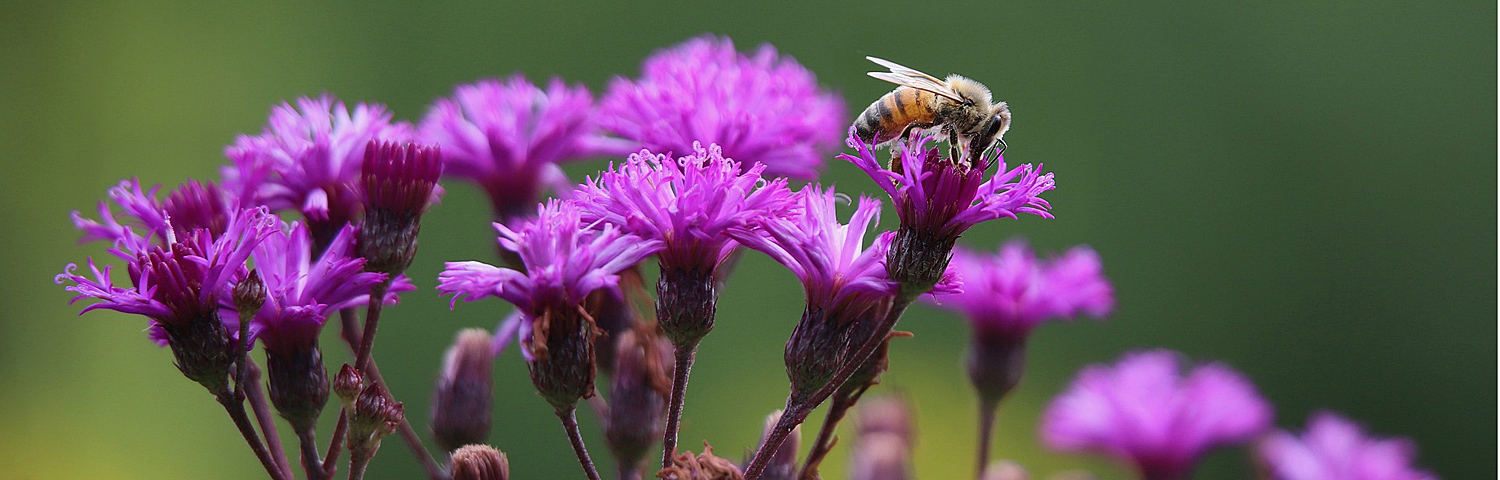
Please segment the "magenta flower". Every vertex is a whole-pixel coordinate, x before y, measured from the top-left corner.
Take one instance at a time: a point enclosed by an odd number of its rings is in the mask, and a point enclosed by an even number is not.
[[[73,224],[83,232],[81,242],[106,241],[112,244],[123,242],[143,246],[152,236],[163,246],[169,241],[168,226],[176,236],[183,236],[195,229],[207,229],[212,236],[222,234],[227,227],[230,214],[234,209],[234,204],[224,191],[212,182],[200,183],[192,179],[171,192],[165,201],[157,199],[158,185],[145,191],[137,178],[124,181],[108,190],[109,201],[100,201],[98,207],[99,221],[84,218],[79,211],[72,212]],[[123,223],[117,218],[110,205],[111,200],[123,213]]]
[[[1114,303],[1112,286],[1104,276],[1098,254],[1086,246],[1074,247],[1058,258],[1047,260],[1037,258],[1028,245],[1020,241],[1014,241],[1005,245],[995,254],[976,253],[963,248],[955,248],[952,267],[963,283],[962,292],[934,297],[928,300],[934,305],[962,313],[971,323],[977,336],[1025,337],[1036,326],[1048,320],[1069,318],[1080,315],[1102,317],[1110,312]]]
[[[356,104],[352,111],[331,95],[324,94],[316,98],[298,98],[297,108],[285,103],[274,108],[263,133],[255,136],[241,135],[224,151],[234,164],[223,169],[226,189],[237,192],[243,204],[263,204],[275,210],[299,211],[308,220],[316,241],[321,245],[329,241],[344,224],[357,220],[360,216],[363,202],[357,187],[365,146],[372,140],[404,141],[413,137],[413,128],[409,124],[392,122],[392,115],[380,104]]]
[[[924,136],[912,142],[898,142],[891,147],[897,158],[893,170],[886,170],[874,152],[871,144],[856,137],[851,128],[847,143],[858,155],[839,155],[860,168],[891,197],[901,224],[892,241],[891,254],[887,261],[891,276],[903,286],[902,298],[913,298],[931,288],[945,270],[954,244],[960,235],[977,223],[1000,218],[1015,218],[1023,212],[1051,219],[1050,205],[1039,195],[1055,187],[1052,174],[1040,174],[1040,168],[1027,164],[1009,170],[995,153],[981,156],[977,164],[970,166],[961,165],[940,156],[937,148],[927,146],[932,137]],[[986,179],[986,170],[995,162],[1000,163],[997,174]]]
[[[1319,412],[1310,417],[1307,429],[1300,437],[1286,431],[1277,431],[1262,441],[1257,450],[1271,480],[1438,480],[1435,475],[1412,466],[1416,453],[1416,446],[1408,440],[1400,438],[1378,438],[1366,435],[1359,425],[1337,414],[1330,412]]]
[[[571,86],[555,77],[543,89],[533,85],[521,74],[503,80],[489,79],[456,87],[452,97],[440,99],[431,107],[420,125],[420,137],[423,142],[441,145],[446,174],[477,183],[489,196],[498,219],[502,221],[531,214],[546,188],[565,193],[573,187],[558,164],[565,162],[605,155],[622,155],[630,151],[631,143],[598,135],[595,123],[597,117],[589,91],[581,85]]]
[[[1115,366],[1095,365],[1084,368],[1067,391],[1055,398],[1043,415],[1041,437],[1051,448],[1068,451],[1100,451],[1131,462],[1138,468],[1143,478],[1153,480],[1186,478],[1200,457],[1212,448],[1245,441],[1267,430],[1272,416],[1272,409],[1245,377],[1225,365],[1213,363],[1196,366],[1184,377],[1180,371],[1180,354],[1165,350],[1127,353]]]
[[[254,319],[255,333],[269,350],[301,349],[314,345],[329,314],[344,308],[367,305],[370,295],[370,287],[384,280],[387,274],[364,271],[365,260],[353,254],[356,230],[352,225],[343,227],[323,252],[314,259],[311,251],[312,241],[310,231],[306,225],[295,223],[274,232],[255,248],[253,256],[258,274],[263,280],[267,294],[265,302]],[[415,289],[403,275],[395,281],[385,303],[396,303],[396,293]]]
[[[127,259],[131,287],[117,286],[112,279],[110,266],[101,271],[93,259],[88,260],[92,277],[75,274],[76,264],[70,264],[54,281],[59,284],[72,283],[64,288],[78,294],[72,301],[94,299],[100,301],[84,308],[83,312],[104,308],[149,318],[152,340],[171,346],[179,368],[185,375],[217,393],[227,382],[228,369],[237,353],[238,320],[220,315],[221,307],[231,304],[232,287],[249,273],[246,262],[255,246],[275,230],[275,219],[263,208],[240,211],[232,218],[223,234],[214,237],[207,229],[195,229],[180,237],[169,232],[165,245],[120,242],[112,253]],[[139,238],[128,232],[126,238]]]
[[[815,178],[825,155],[836,147],[839,134],[848,122],[843,102],[838,95],[819,88],[814,75],[790,57],[781,56],[771,45],[762,45],[752,57],[737,52],[730,38],[702,36],[656,53],[645,61],[640,79],[615,78],[601,104],[601,125],[608,131],[634,141],[650,151],[679,154],[692,150],[694,142],[720,144],[725,155],[746,165],[765,164],[769,175]]]
[[[625,163],[615,166],[580,186],[575,194],[584,222],[601,221],[618,226],[623,232],[662,242],[663,248],[659,255],[663,270],[685,269],[712,272],[725,260],[736,244],[728,233],[731,229],[752,225],[766,217],[784,215],[793,207],[793,195],[786,187],[786,179],[765,180],[761,176],[766,167],[760,163],[742,170],[740,163],[724,156],[719,146],[711,145],[706,149],[694,142],[693,153],[676,159],[648,151],[632,154]]]
[[[510,340],[502,337],[522,332],[523,353],[534,358],[536,351],[527,341],[535,321],[549,313],[563,312],[572,314],[591,292],[603,288],[618,288],[619,272],[643,259],[660,247],[661,241],[640,238],[623,232],[613,225],[586,225],[581,222],[579,209],[572,202],[553,199],[538,208],[539,216],[513,229],[502,224],[495,223],[501,246],[518,253],[525,271],[492,266],[481,262],[449,262],[439,277],[438,291],[454,295],[453,301],[472,301],[496,296],[517,306],[520,315],[509,321],[521,327],[502,325],[497,331],[497,344]]]

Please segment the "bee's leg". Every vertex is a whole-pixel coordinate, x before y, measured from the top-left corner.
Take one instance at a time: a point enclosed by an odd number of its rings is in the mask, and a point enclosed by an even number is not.
[[[959,138],[955,128],[947,127],[944,129],[948,135],[949,147],[949,161],[958,164],[968,164],[967,159],[960,157],[961,149]]]
[[[1006,149],[1008,145],[1006,143],[1003,139],[997,139],[996,141],[999,146],[999,148],[997,152],[997,156],[1001,155]]]

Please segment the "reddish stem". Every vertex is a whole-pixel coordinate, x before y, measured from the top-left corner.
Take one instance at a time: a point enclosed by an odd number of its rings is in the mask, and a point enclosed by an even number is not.
[[[675,353],[675,362],[672,389],[669,402],[669,408],[663,441],[664,450],[662,464],[663,468],[669,467],[676,449],[677,441],[685,399],[685,395],[691,367],[695,359],[696,344],[676,348]]]
[[[565,411],[560,410],[555,413],[563,424],[575,453],[589,480],[602,480],[586,449],[575,415],[576,408]]]

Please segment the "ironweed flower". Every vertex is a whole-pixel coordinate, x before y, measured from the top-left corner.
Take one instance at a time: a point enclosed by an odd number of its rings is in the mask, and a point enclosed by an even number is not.
[[[517,306],[519,312],[497,330],[497,344],[506,344],[519,330],[523,356],[527,358],[534,382],[545,398],[560,410],[571,409],[579,399],[593,394],[594,365],[592,343],[596,328],[582,310],[582,303],[590,292],[603,288],[618,288],[618,272],[638,262],[660,247],[660,241],[643,239],[623,232],[612,225],[586,225],[580,222],[578,209],[572,202],[553,200],[538,208],[538,217],[513,229],[497,223],[500,245],[519,254],[525,271],[493,266],[479,262],[450,262],[440,276],[438,290],[454,295],[454,301],[499,297]]]
[[[1404,438],[1380,438],[1367,435],[1359,425],[1335,413],[1329,412],[1317,412],[1310,417],[1307,429],[1300,437],[1285,431],[1277,431],[1260,442],[1257,453],[1271,480],[1437,480],[1436,476],[1428,472],[1419,470],[1412,465],[1416,454],[1416,446]]]
[[[1271,408],[1246,378],[1225,365],[1213,363],[1196,366],[1184,376],[1180,373],[1180,354],[1164,350],[1127,353],[1115,366],[1095,365],[1085,368],[1066,391],[1054,400],[1043,415],[1041,437],[1053,449],[1069,451],[1100,451],[1133,463],[1146,480],[1186,479],[1201,455],[1214,447],[1246,441],[1268,429],[1272,414]]]
[[[605,130],[634,141],[651,152],[689,152],[695,142],[719,144],[726,155],[747,165],[766,164],[768,175],[815,178],[825,155],[834,149],[846,120],[844,103],[838,95],[818,87],[814,75],[789,56],[781,56],[771,45],[763,45],[750,57],[738,52],[728,37],[700,36],[654,54],[645,61],[638,79],[615,78],[601,103],[601,124]]]
[[[72,212],[73,224],[84,233],[80,242],[105,241],[113,244],[124,242],[134,245],[144,245],[149,237],[153,237],[164,246],[168,238],[168,228],[176,236],[183,236],[195,229],[206,229],[212,236],[224,233],[236,204],[222,189],[212,182],[199,182],[191,179],[170,193],[165,201],[157,199],[158,185],[146,191],[137,178],[121,182],[108,190],[109,201],[100,201],[98,205],[99,220],[89,220],[77,211]],[[123,217],[123,224],[110,206],[111,202],[120,208]]]
[[[256,247],[253,254],[258,275],[262,278],[267,294],[265,304],[255,313],[254,324],[260,342],[265,346],[270,399],[280,414],[296,427],[302,429],[311,429],[329,396],[329,384],[317,338],[330,314],[340,309],[364,305],[370,301],[370,287],[386,280],[387,274],[364,271],[365,260],[354,255],[355,230],[353,226],[344,226],[315,260],[311,251],[312,242],[310,230],[305,224],[291,224],[273,233]],[[409,280],[401,277],[394,292],[413,290]],[[396,295],[392,293],[385,298],[387,303],[396,302]]]
[[[1024,364],[1025,341],[1032,329],[1048,320],[1065,319],[1084,314],[1096,317],[1107,315],[1114,304],[1112,287],[1104,276],[1098,254],[1088,247],[1074,247],[1056,259],[1039,259],[1025,242],[1013,241],[1003,246],[995,254],[979,253],[962,248],[955,248],[952,267],[964,284],[963,291],[926,298],[935,306],[959,312],[967,318],[973,330],[968,369],[971,380],[985,402],[997,402],[1019,381]]]
[[[892,278],[901,284],[903,297],[909,298],[928,291],[941,277],[947,266],[954,243],[962,233],[981,222],[1001,218],[1015,218],[1023,212],[1051,219],[1050,205],[1039,195],[1054,188],[1053,174],[1040,174],[1041,168],[1026,164],[1007,170],[1002,158],[993,153],[982,156],[971,166],[962,165],[939,155],[939,149],[928,145],[933,137],[924,135],[914,141],[895,143],[892,148],[895,158],[892,170],[886,170],[874,152],[873,145],[858,138],[851,129],[846,143],[857,151],[855,155],[839,155],[860,168],[891,197],[901,224],[892,240],[888,266]],[[996,162],[1000,165],[996,174],[986,179],[986,170]]]
[[[234,285],[248,274],[246,262],[255,247],[275,230],[275,220],[264,208],[240,211],[230,221],[223,234],[214,237],[207,229],[195,229],[179,237],[167,226],[163,245],[126,242],[117,243],[112,253],[127,260],[132,287],[117,286],[111,278],[111,268],[107,266],[101,271],[93,259],[88,260],[92,277],[75,274],[76,264],[70,264],[54,281],[78,295],[72,300],[93,299],[100,301],[83,308],[82,313],[97,309],[106,309],[148,317],[153,340],[171,347],[179,369],[189,378],[218,393],[227,385],[229,368],[239,353],[237,318],[219,315],[221,308],[231,305]],[[124,238],[143,238],[127,231]]]
[[[473,328],[460,331],[454,343],[447,351],[435,389],[431,415],[432,431],[436,440],[445,451],[454,451],[465,445],[483,443],[489,434],[491,422],[493,348],[490,333],[482,329]]]
[[[865,234],[878,222],[880,202],[868,197],[861,197],[848,225],[839,222],[836,209],[839,198],[832,188],[810,185],[796,194],[800,214],[790,218],[764,217],[755,228],[737,228],[730,230],[745,246],[765,253],[791,270],[803,283],[806,301],[805,313],[786,345],[785,358],[795,397],[810,394],[828,382],[831,377],[870,336],[890,306],[890,300],[897,290],[897,284],[890,280],[883,265],[890,239],[889,234],[878,237],[867,250],[864,245]],[[942,283],[943,290],[955,288],[956,283]]]
[[[273,108],[266,127],[261,135],[239,135],[234,144],[224,149],[233,164],[223,168],[225,188],[236,193],[243,204],[266,205],[277,211],[298,211],[307,219],[319,246],[327,243],[344,224],[359,220],[364,202],[357,187],[366,144],[374,139],[402,141],[412,138],[414,130],[410,125],[392,121],[392,116],[383,105],[359,103],[351,110],[332,95],[324,94],[315,98],[303,97],[296,100],[296,108],[286,102]]]
[[[442,146],[445,174],[477,183],[489,195],[497,220],[503,223],[532,214],[536,204],[547,188],[566,194],[573,187],[558,164],[603,155],[624,155],[632,148],[631,142],[605,137],[597,132],[593,98],[585,86],[568,84],[555,77],[542,88],[532,84],[521,74],[503,80],[488,79],[456,87],[451,97],[440,99],[430,108],[420,125],[419,133],[421,141]]]
[[[724,156],[720,146],[693,144],[693,154],[676,158],[643,150],[580,186],[574,196],[585,222],[601,221],[618,227],[621,231],[659,242],[663,246],[657,254],[661,270],[657,310],[664,332],[680,348],[689,348],[711,330],[717,294],[715,273],[737,245],[729,233],[731,229],[751,227],[766,217],[783,215],[793,207],[793,199],[784,179],[766,180],[761,178],[766,166],[758,164],[742,170],[740,163]]]

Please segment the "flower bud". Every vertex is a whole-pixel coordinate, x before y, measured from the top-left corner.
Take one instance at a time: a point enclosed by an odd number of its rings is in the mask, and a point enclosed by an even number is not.
[[[344,403],[346,408],[352,408],[355,400],[364,388],[364,382],[363,375],[356,369],[347,363],[345,363],[333,381],[332,388]]]
[[[888,308],[889,302],[881,302],[879,306],[862,311],[856,319],[822,308],[809,305],[788,340],[784,352],[784,359],[793,397],[808,396],[825,386],[839,369],[848,362],[848,357],[855,353],[869,336],[877,334],[874,330]]]
[[[1030,480],[1029,475],[1025,468],[1015,462],[1006,460],[998,460],[987,466],[981,477],[981,480]]]
[[[639,465],[651,448],[662,440],[668,398],[670,394],[670,371],[673,365],[671,345],[657,333],[654,325],[642,325],[633,330],[623,332],[617,342],[617,370],[611,378],[610,407],[605,427],[605,432],[610,448],[622,465],[631,466]]]
[[[549,310],[533,320],[531,337],[526,345],[532,358],[527,364],[531,379],[539,394],[560,412],[572,410],[580,399],[594,396],[595,369],[593,343],[597,331],[592,322],[584,316],[580,308],[560,310]]]
[[[260,310],[266,300],[267,295],[265,286],[259,275],[257,270],[252,270],[245,278],[235,285],[233,292],[233,300],[235,308],[242,316],[253,315]]]
[[[732,462],[716,456],[712,453],[712,448],[705,440],[703,454],[695,455],[689,451],[684,451],[673,457],[669,466],[659,471],[656,476],[661,480],[743,480],[744,476],[740,469]]]
[[[658,279],[656,310],[662,330],[677,348],[694,346],[713,329],[718,294],[713,271],[709,269],[663,268]]]
[[[903,220],[903,225],[899,228],[892,239],[886,259],[889,277],[900,284],[900,298],[914,298],[918,295],[929,292],[942,280],[949,263],[957,237],[937,234],[921,229],[908,227]]]
[[[883,433],[861,435],[854,447],[849,476],[849,480],[908,480],[913,478],[911,470],[910,447],[903,439],[896,435]]]
[[[966,370],[982,404],[992,408],[1019,383],[1024,372],[1026,335],[987,334],[983,332],[976,332],[971,343],[966,362]]]
[[[467,329],[458,333],[455,343],[448,350],[436,385],[432,410],[432,430],[437,443],[447,451],[452,451],[464,445],[484,443],[490,429],[491,421],[493,350],[489,333],[482,329]]]
[[[359,249],[361,256],[367,260],[366,270],[394,275],[404,272],[414,258],[420,226],[420,218],[428,206],[442,170],[441,154],[438,146],[424,146],[372,140],[366,145],[361,183],[365,197],[365,218],[360,224]]]
[[[762,473],[760,479],[765,480],[797,480],[798,468],[798,452],[801,436],[801,425],[798,424],[773,454],[765,469]],[[764,425],[762,441],[769,435],[781,418],[783,411],[777,410],[768,416]]]
[[[907,402],[898,396],[881,396],[873,398],[866,399],[859,408],[856,424],[857,433],[861,436],[884,434],[891,434],[902,440],[909,445],[915,445],[915,430],[911,415],[911,410]]]
[[[354,410],[350,413],[349,434],[350,449],[376,447],[382,438],[394,432],[404,417],[404,409],[402,403],[394,401],[380,384],[371,384],[361,391],[354,403]]]
[[[230,333],[221,321],[217,312],[212,312],[203,317],[189,322],[177,323],[161,323],[157,324],[166,334],[176,365],[182,374],[203,386],[211,392],[222,392],[227,387],[230,368],[238,357],[239,345],[233,341]]]
[[[505,454],[487,445],[465,445],[453,451],[450,462],[450,474],[451,480],[509,480],[508,460]]]
[[[329,395],[330,387],[320,350],[315,343],[310,346],[266,348],[268,392],[271,402],[281,416],[287,419],[292,426],[300,431],[307,431],[313,429]]]

